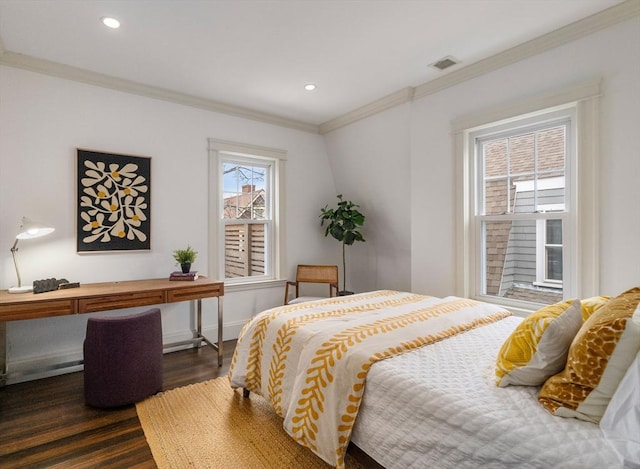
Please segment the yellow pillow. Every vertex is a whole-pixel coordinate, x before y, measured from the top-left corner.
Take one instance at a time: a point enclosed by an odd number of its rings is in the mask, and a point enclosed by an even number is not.
[[[559,372],[565,367],[568,350],[576,334],[583,324],[580,300],[568,300],[544,307],[525,318],[504,343],[498,355],[496,366],[497,386],[504,387],[510,385],[524,385],[535,386],[543,384],[547,378]]]
[[[548,379],[540,390],[538,401],[552,414],[563,417],[572,417],[598,423],[618,385],[640,349],[640,287],[636,287],[623,293],[595,311],[584,324],[576,336],[570,348],[566,368],[560,373]]]
[[[585,321],[598,309],[607,303],[611,298],[610,296],[595,296],[590,298],[584,299],[581,300],[583,321]]]

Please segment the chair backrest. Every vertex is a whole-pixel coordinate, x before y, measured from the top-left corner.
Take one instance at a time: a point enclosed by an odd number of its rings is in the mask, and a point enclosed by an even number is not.
[[[338,267],[335,265],[298,265],[296,273],[296,282],[321,283],[338,284]]]
[[[296,278],[295,282],[288,281],[285,286],[285,292],[284,305],[289,304],[296,301],[299,297],[300,291],[299,287],[301,283],[329,284],[329,297],[331,297],[338,294],[338,269],[337,265],[297,265]],[[289,285],[295,286],[295,296],[293,300],[289,301]],[[314,299],[318,299],[318,297],[299,298],[300,301],[306,301]]]

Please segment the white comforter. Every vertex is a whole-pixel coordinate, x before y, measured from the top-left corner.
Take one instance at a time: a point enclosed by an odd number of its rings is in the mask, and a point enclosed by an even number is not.
[[[501,308],[467,299],[451,297],[441,299],[408,293],[386,290],[281,307],[266,311],[251,319],[239,337],[229,374],[232,386],[246,388],[266,397],[278,414],[284,417],[284,429],[299,443],[309,448],[326,461],[340,468],[344,466],[344,455],[360,404],[368,371],[372,363],[458,334],[475,327],[502,319],[511,314]]]
[[[361,406],[351,440],[386,468],[427,468],[434,469],[457,468],[541,468],[609,469],[622,467],[614,451],[596,424],[552,416],[539,405],[536,398],[538,388],[522,386],[499,388],[495,384],[495,358],[501,345],[521,319],[512,317],[455,336],[408,353],[375,363],[369,371]]]

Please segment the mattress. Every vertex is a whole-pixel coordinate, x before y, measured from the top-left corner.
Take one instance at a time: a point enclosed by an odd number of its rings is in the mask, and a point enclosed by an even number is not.
[[[520,468],[563,468],[597,469],[622,467],[614,449],[605,438],[598,425],[589,422],[552,416],[537,403],[537,387],[515,386],[500,388],[495,385],[495,359],[503,342],[522,319],[509,317],[502,320],[392,358],[375,363],[367,376],[365,391],[351,441],[386,468]]]

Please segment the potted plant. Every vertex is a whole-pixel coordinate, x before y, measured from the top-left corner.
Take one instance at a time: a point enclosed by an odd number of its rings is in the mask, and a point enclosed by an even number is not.
[[[197,257],[197,252],[193,250],[189,245],[186,249],[181,249],[173,251],[173,256],[176,261],[181,267],[183,273],[187,273],[190,272],[190,268],[192,263],[194,263]]]
[[[339,200],[336,208],[328,208],[328,205],[321,209],[321,227],[326,222],[325,236],[331,235],[334,238],[342,243],[343,273],[343,289],[338,295],[346,295],[353,293],[346,291],[346,269],[345,246],[351,245],[356,241],[366,241],[358,230],[364,224],[365,216],[356,209],[360,206],[350,201],[343,200],[341,194],[336,196]]]

